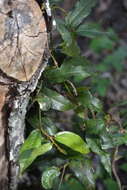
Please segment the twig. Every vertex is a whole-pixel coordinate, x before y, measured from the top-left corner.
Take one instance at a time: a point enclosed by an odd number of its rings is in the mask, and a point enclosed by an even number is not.
[[[119,149],[118,145],[115,149],[112,162],[112,170],[117,183],[119,188],[119,190],[122,190],[122,187],[121,182],[116,170],[116,159],[118,152],[118,147]]]
[[[66,167],[67,167],[69,163],[66,163],[63,167],[63,169],[60,181],[58,188],[58,190],[60,190],[60,189],[63,179],[65,173]]]

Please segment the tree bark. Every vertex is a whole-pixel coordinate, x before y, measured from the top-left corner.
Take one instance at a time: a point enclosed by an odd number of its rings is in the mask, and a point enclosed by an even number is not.
[[[43,70],[45,69],[48,57],[47,54],[47,50],[46,46],[47,42],[47,38],[46,25],[40,9],[38,5],[35,0],[0,0],[0,190],[15,190],[17,187],[19,169],[18,162],[17,163],[19,149],[24,139],[24,121],[27,107],[29,100],[30,93],[34,90],[37,84],[39,78]]]

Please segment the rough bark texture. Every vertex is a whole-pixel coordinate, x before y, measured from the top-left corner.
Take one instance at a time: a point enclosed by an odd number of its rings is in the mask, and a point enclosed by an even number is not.
[[[24,121],[26,112],[26,108],[29,100],[29,96],[31,92],[35,89],[37,82],[40,76],[46,65],[46,56],[46,51],[47,35],[45,22],[40,9],[38,5],[35,0],[0,0],[0,190],[9,190],[7,189],[15,190],[17,186],[17,179],[19,168],[17,161],[18,154],[19,148],[22,143],[24,139]]]
[[[6,190],[8,187],[5,185],[8,184],[8,159],[6,153],[5,138],[6,140],[5,136],[6,131],[7,133],[6,122],[6,113],[5,109],[6,109],[5,107],[7,99],[6,97],[7,97],[8,90],[8,86],[1,86],[0,91],[0,189],[4,189]]]

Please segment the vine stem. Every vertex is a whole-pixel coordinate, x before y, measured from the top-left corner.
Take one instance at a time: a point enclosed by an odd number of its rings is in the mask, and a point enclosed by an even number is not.
[[[66,155],[67,154],[65,150],[63,149],[55,142],[54,137],[49,135],[42,127],[42,124],[41,111],[39,107],[39,129],[41,133],[47,137],[47,140],[48,138],[57,149],[58,150],[62,153]]]
[[[118,147],[119,149],[118,145],[115,149],[112,162],[112,170],[117,183],[119,188],[119,190],[122,190],[122,187],[121,182],[116,170],[116,159],[118,152]]]
[[[63,167],[63,169],[60,181],[59,185],[58,190],[60,190],[61,185],[64,177],[65,171],[67,167],[69,164],[70,163],[66,163]]]

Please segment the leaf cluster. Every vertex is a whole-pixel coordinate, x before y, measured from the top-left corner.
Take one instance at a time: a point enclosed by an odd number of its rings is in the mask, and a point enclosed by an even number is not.
[[[21,173],[30,168],[31,164],[41,158],[41,163],[38,167],[42,173],[41,182],[42,186],[46,189],[54,189],[59,188],[60,190],[71,189],[87,190],[95,189],[96,181],[102,171],[102,177],[107,176],[112,176],[112,163],[116,158],[113,157],[115,149],[119,146],[127,143],[127,136],[117,121],[112,119],[111,115],[104,113],[102,102],[91,92],[94,83],[91,82],[91,86],[85,85],[85,81],[95,76],[94,70],[91,69],[92,65],[82,54],[78,42],[78,36],[94,38],[91,42],[90,47],[94,51],[99,52],[106,48],[111,49],[114,47],[114,41],[108,37],[109,33],[105,33],[98,28],[96,24],[85,22],[86,17],[89,15],[96,3],[96,0],[78,0],[74,8],[70,12],[66,14],[64,19],[55,19],[56,23],[56,27],[61,37],[61,43],[56,47],[51,49],[51,56],[47,68],[43,74],[43,80],[40,81],[36,90],[36,94],[32,100],[32,104],[34,104],[36,111],[34,115],[29,114],[27,121],[33,130],[29,135],[22,146],[20,152],[19,160]],[[57,120],[54,116],[53,111],[59,116],[60,113],[65,113],[73,112],[72,126],[68,126],[71,131],[64,130],[64,127],[57,127]],[[112,55],[103,60],[104,65],[111,61],[113,66],[115,64],[115,57],[118,56],[122,60],[121,54],[121,49],[119,49]],[[51,0],[51,4],[52,8],[61,1],[57,0]],[[98,163],[96,167],[92,159],[96,158]],[[109,182],[114,183],[117,189],[116,183],[112,180]],[[125,53],[123,50],[122,53],[125,57]],[[62,59],[58,57],[65,57]]]

